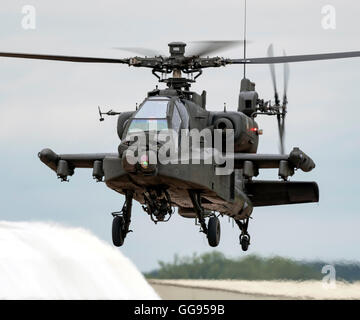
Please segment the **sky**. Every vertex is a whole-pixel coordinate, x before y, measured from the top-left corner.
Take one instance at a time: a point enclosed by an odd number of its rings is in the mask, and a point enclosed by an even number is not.
[[[47,146],[59,153],[116,152],[119,141],[116,131],[116,118],[109,118],[99,123],[97,107],[119,111],[132,111],[158,83],[150,71],[119,65],[83,64],[0,58],[0,149],[1,183],[0,220],[17,221],[49,221],[88,229],[104,240],[111,242],[111,212],[121,210],[124,198],[92,179],[91,170],[78,169],[68,183],[60,183],[55,174],[39,161],[36,154]],[[311,173],[297,173],[291,180],[316,181],[320,189],[320,203],[316,204],[255,208],[249,229],[252,239],[249,251],[243,254],[238,242],[239,231],[226,218],[222,218],[222,238],[218,250],[233,258],[250,254],[279,255],[300,259],[347,260],[360,260],[359,205],[359,133],[358,128],[359,108],[360,58],[351,59],[291,64],[286,129],[286,150],[299,147],[313,158],[317,166]],[[172,41],[231,40],[243,38],[243,1],[225,0],[220,3],[200,0],[175,2],[169,1],[117,1],[107,0],[91,3],[82,0],[57,3],[43,0],[24,1],[2,0],[0,12],[0,51],[59,54],[122,58],[130,55],[113,47],[146,47],[167,53],[167,44]],[[248,57],[265,57],[268,46],[273,42],[276,55],[305,54],[360,50],[358,42],[360,6],[359,2],[333,0],[321,1],[249,0],[247,17]],[[125,246],[119,249],[144,272],[158,267],[158,261],[171,261],[175,254],[185,255],[212,251],[205,238],[193,221],[174,215],[168,223],[153,224],[137,203],[133,210],[132,232],[126,239]],[[204,89],[208,91],[207,106],[208,110],[222,110],[225,101],[229,110],[236,110],[242,71],[239,65],[205,71],[192,88],[200,93]],[[278,135],[275,118],[258,118],[259,127],[265,131],[260,140],[258,153],[278,153]],[[263,99],[274,99],[268,65],[247,67],[247,77],[256,82],[256,88]],[[32,5],[36,11],[36,29],[23,29],[23,5]],[[336,13],[336,29],[324,29],[322,8],[332,4]],[[223,57],[242,58],[242,48],[234,48],[220,53]],[[282,92],[282,65],[276,65],[279,91]],[[277,171],[262,172],[262,178],[277,180]]]

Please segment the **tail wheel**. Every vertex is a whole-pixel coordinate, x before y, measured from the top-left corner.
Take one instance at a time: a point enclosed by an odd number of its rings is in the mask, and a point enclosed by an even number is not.
[[[112,240],[114,245],[118,247],[122,246],[124,242],[125,235],[124,230],[124,221],[123,217],[119,216],[115,216],[117,217],[114,217],[112,225]]]
[[[208,231],[207,236],[209,245],[212,247],[217,247],[220,241],[220,233],[221,235],[220,223],[219,219],[216,217],[211,217],[209,220],[208,227]]]

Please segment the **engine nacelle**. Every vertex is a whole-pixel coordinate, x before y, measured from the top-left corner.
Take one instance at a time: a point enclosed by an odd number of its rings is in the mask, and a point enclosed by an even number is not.
[[[234,129],[234,125],[232,121],[230,119],[226,118],[218,118],[214,123],[214,129],[225,130],[230,130]]]
[[[253,119],[248,117],[244,114],[240,112],[213,112],[211,124],[214,129],[226,130],[227,129],[234,129],[234,152],[243,152],[254,153],[257,151],[258,141],[258,125]]]

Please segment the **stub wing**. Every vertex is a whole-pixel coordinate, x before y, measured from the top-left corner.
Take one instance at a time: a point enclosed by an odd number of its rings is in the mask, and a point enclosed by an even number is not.
[[[260,169],[266,169],[279,168],[279,176],[285,180],[294,174],[294,170],[299,169],[305,172],[309,172],[315,168],[315,163],[310,157],[298,148],[293,148],[290,154],[261,154],[239,153],[228,155],[222,160],[227,161],[232,161],[235,169],[242,169],[245,177],[250,178],[258,175]]]
[[[279,168],[282,161],[287,161],[289,166],[296,169],[300,169],[305,172],[309,172],[315,168],[315,163],[311,158],[298,148],[294,148],[290,154],[283,154],[285,155],[277,154],[253,154],[237,153],[233,155],[234,161],[234,165],[236,169],[242,169],[246,161],[252,162],[256,167],[260,169],[271,168]]]
[[[298,148],[294,148],[291,153],[286,155],[266,154],[250,154],[238,153],[233,155],[234,167],[243,170],[243,174],[248,180],[245,184],[245,191],[252,203],[254,207],[291,204],[319,202],[319,190],[318,185],[314,182],[287,181],[288,177],[293,175],[295,169],[299,169],[305,172],[309,172],[315,168],[315,163],[311,158]],[[285,181],[268,181],[252,180],[251,178],[258,175],[260,169],[274,169],[279,168],[279,176]]]
[[[93,168],[93,176],[96,178],[103,176],[102,167],[102,162],[105,157],[114,157],[118,154],[104,153],[76,154],[57,154],[50,149],[43,149],[38,155],[41,161],[54,171],[55,171],[60,179],[65,180],[68,178],[66,177],[73,175],[75,168]]]

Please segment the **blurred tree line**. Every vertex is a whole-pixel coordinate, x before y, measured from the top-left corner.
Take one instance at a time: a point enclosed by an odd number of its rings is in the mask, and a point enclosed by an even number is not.
[[[256,255],[249,255],[239,258],[228,258],[222,253],[215,251],[214,252],[206,253],[200,255],[194,254],[191,256],[180,257],[176,254],[172,263],[166,263],[160,260],[158,269],[145,274],[146,278],[165,279],[233,279],[256,280],[321,280],[324,276],[321,271],[323,266],[329,264],[321,261],[309,262],[297,261],[287,258],[277,256],[268,258],[260,257]],[[339,280],[353,281],[360,280],[360,265],[352,263],[335,263],[336,277]]]

